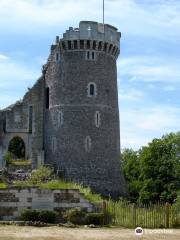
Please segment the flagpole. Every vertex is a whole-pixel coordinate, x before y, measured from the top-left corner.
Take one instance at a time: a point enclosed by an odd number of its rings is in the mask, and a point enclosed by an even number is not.
[[[103,27],[104,25],[104,0],[103,1]]]

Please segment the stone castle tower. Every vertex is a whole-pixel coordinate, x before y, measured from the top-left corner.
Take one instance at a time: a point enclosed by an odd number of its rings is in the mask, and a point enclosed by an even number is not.
[[[43,67],[43,72],[42,76],[35,85],[25,96],[22,102],[18,103],[21,107],[21,116],[23,111],[26,111],[27,123],[22,123],[22,127],[27,129],[27,133],[24,139],[28,139],[26,148],[27,156],[31,157],[35,166],[43,162],[54,166],[60,176],[66,179],[84,183],[85,185],[89,185],[95,190],[105,195],[111,194],[114,197],[126,194],[125,184],[120,165],[120,151],[119,120],[118,101],[116,60],[120,51],[120,34],[115,27],[105,24],[105,25],[90,21],[81,21],[78,28],[70,28],[63,34],[63,38],[56,37],[56,43],[51,46],[51,52],[47,62]],[[7,125],[9,124],[8,117],[9,112],[1,111],[2,119],[6,114],[6,130],[1,138],[4,142],[8,143],[7,137],[8,131]],[[10,110],[15,114],[13,109],[18,107],[16,103]],[[8,137],[9,141],[14,135]],[[19,120],[17,116],[15,120]]]

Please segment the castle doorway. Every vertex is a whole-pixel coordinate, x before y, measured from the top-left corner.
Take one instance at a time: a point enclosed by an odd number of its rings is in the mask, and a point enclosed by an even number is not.
[[[16,159],[20,159],[25,158],[25,144],[22,138],[18,136],[17,136],[15,137],[14,137],[10,140],[8,148],[8,151],[14,155],[12,156]]]

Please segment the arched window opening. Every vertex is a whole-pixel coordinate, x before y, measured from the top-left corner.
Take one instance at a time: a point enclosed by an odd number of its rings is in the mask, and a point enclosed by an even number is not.
[[[92,60],[96,59],[95,58],[95,54],[96,53],[92,52]]]
[[[25,157],[25,144],[23,140],[23,139],[18,136],[17,136],[13,138],[12,138],[10,142],[9,141],[8,151],[12,154],[14,159],[24,159]]]
[[[61,110],[58,115],[58,122],[59,126],[62,126],[63,124],[64,119],[63,118],[63,112]]]
[[[85,150],[86,152],[90,152],[91,150],[92,141],[90,137],[91,136],[87,136],[85,139]]]
[[[46,103],[46,109],[49,109],[49,87],[46,87],[45,95]]]
[[[93,96],[95,91],[94,88],[94,84],[90,84],[90,95]]]
[[[101,121],[100,117],[100,113],[101,112],[97,111],[95,113],[95,125],[96,127],[100,127],[100,119]]]
[[[89,83],[88,86],[88,96],[91,97],[95,97],[97,94],[96,84],[94,83]]]

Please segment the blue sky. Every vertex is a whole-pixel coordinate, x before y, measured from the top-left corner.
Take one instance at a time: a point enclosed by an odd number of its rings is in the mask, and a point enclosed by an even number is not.
[[[118,79],[121,128],[121,143],[122,147],[130,147],[136,149],[146,144],[156,137],[160,137],[166,133],[179,131],[180,119],[180,99],[179,95],[180,91],[180,0],[105,0],[105,22],[116,26],[122,34],[121,45],[121,55],[118,60]],[[102,21],[102,0],[93,0],[89,1],[79,0],[0,0],[0,109],[22,98],[28,87],[32,86],[40,75],[42,64],[45,63],[49,53],[49,49],[54,40],[56,35],[62,36],[62,33],[71,26],[78,27],[79,20],[87,20]]]

